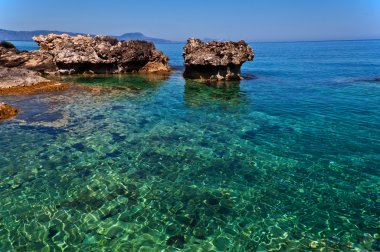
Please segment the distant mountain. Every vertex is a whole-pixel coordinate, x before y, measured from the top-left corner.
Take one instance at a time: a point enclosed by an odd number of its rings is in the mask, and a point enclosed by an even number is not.
[[[3,40],[23,40],[27,41],[32,40],[32,37],[35,36],[42,35],[46,35],[51,33],[60,34],[68,34],[72,36],[79,35],[88,35],[93,36],[95,35],[80,33],[67,32],[57,31],[46,30],[24,31],[14,31],[10,30],[0,29],[0,41]],[[133,32],[135,33],[126,33],[122,35],[118,36],[109,35],[112,37],[116,38],[120,40],[143,40],[155,43],[176,43],[173,41],[163,39],[148,37],[143,34],[138,32]]]
[[[70,35],[73,36],[81,34],[81,33],[64,32],[58,31],[43,30],[27,31],[16,31],[0,29],[0,40],[32,40],[32,37],[35,36],[42,35],[46,35],[50,33],[61,34],[65,33]]]
[[[211,38],[205,37],[207,38],[200,39],[204,42],[208,42],[217,41],[223,41],[220,39]]]
[[[133,32],[135,33],[126,33],[122,35],[118,36],[111,36],[121,40],[143,40],[155,43],[176,43],[173,41],[163,39],[148,37],[143,34],[138,32]]]

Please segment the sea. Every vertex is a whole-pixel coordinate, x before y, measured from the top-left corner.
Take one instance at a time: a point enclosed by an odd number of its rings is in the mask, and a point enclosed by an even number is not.
[[[62,81],[74,83],[72,87],[59,91],[20,95],[0,95],[0,100],[18,108],[20,113],[12,119],[0,122],[0,251],[380,251],[380,81],[380,40],[362,41],[291,42],[283,43],[250,43],[255,52],[254,61],[245,63],[242,68],[243,80],[239,82],[203,83],[183,78],[183,44],[156,44],[169,57],[173,74],[89,76],[62,77]],[[13,41],[19,49],[28,50],[37,49],[35,42]]]

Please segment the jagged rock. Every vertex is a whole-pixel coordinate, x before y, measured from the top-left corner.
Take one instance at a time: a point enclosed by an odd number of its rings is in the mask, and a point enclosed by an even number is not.
[[[205,43],[198,39],[190,38],[184,48],[184,53],[183,53],[185,64],[185,68],[184,77],[192,79],[221,80],[238,80],[242,79],[240,72],[241,66],[245,61],[253,61],[254,53],[251,47],[245,41],[233,42],[213,42]]]
[[[58,73],[65,74],[98,73],[115,73],[138,72],[144,73],[161,72],[167,72],[171,70],[168,64],[168,58],[160,51],[156,49],[153,43],[142,41],[119,41],[113,38],[102,36],[93,37],[80,35],[72,37],[66,34],[61,35],[49,34],[50,35],[35,37],[34,39],[40,46],[39,50],[33,51],[19,51],[11,42],[0,42],[0,92],[7,92],[12,88],[23,87],[29,87],[39,84],[44,85],[49,82],[48,89],[56,90],[56,85],[52,86],[54,83],[43,77],[42,74],[54,74]],[[38,91],[42,88],[38,86]]]
[[[149,42],[136,40],[126,41],[120,41],[116,39],[104,36],[98,36],[94,37],[78,35],[79,36],[70,36],[66,34],[58,35],[50,34],[46,36],[40,36],[32,38],[40,45],[39,51],[42,55],[49,54],[53,57],[53,60],[58,69],[59,73],[66,74],[89,73],[115,73],[138,72],[142,72],[146,73],[162,71],[170,71],[168,64],[168,57],[155,48],[154,44]]]
[[[38,71],[44,73],[51,73],[56,71],[57,69],[53,60],[53,56],[48,53],[39,51],[31,51],[33,52],[25,51],[20,51],[15,48],[14,45],[9,42],[4,42],[4,41],[0,43],[0,66],[12,68],[14,67],[23,68],[31,70]]]
[[[35,85],[41,83],[47,83],[51,81],[41,76],[40,72],[30,70],[20,67],[4,67],[0,66],[0,89],[5,89],[22,86],[23,87]]]
[[[18,112],[17,109],[7,104],[0,102],[0,120],[2,120],[10,118],[16,115],[17,115]]]

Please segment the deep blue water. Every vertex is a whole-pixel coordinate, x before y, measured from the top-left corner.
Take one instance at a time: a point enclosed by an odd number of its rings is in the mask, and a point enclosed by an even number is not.
[[[20,108],[20,113],[16,118],[0,123],[0,251],[19,250],[65,249],[69,251],[170,251],[174,249],[186,251],[336,251],[380,251],[380,233],[380,83],[373,80],[380,75],[380,41],[347,41],[339,42],[259,43],[251,44],[256,53],[254,61],[244,64],[242,71],[247,80],[211,86],[182,78],[182,44],[158,45],[169,57],[174,70],[173,75],[126,75],[107,77],[71,77],[64,80],[79,84],[65,91],[24,96],[0,96],[1,100]],[[15,42],[22,49],[33,49],[34,44]]]

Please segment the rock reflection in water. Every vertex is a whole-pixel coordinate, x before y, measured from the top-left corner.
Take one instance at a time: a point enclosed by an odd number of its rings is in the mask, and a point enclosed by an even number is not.
[[[62,77],[62,80],[65,81],[72,82],[83,85],[93,91],[104,93],[114,92],[124,94],[137,94],[143,96],[147,93],[157,89],[169,78],[169,74],[123,74],[119,75],[115,75],[77,76]]]
[[[249,104],[249,99],[246,95],[240,88],[239,82],[210,82],[204,83],[199,81],[191,80],[186,80],[184,92],[184,97],[185,103],[187,107],[196,108],[206,107],[211,110],[212,108],[226,110],[231,110],[244,107]]]

